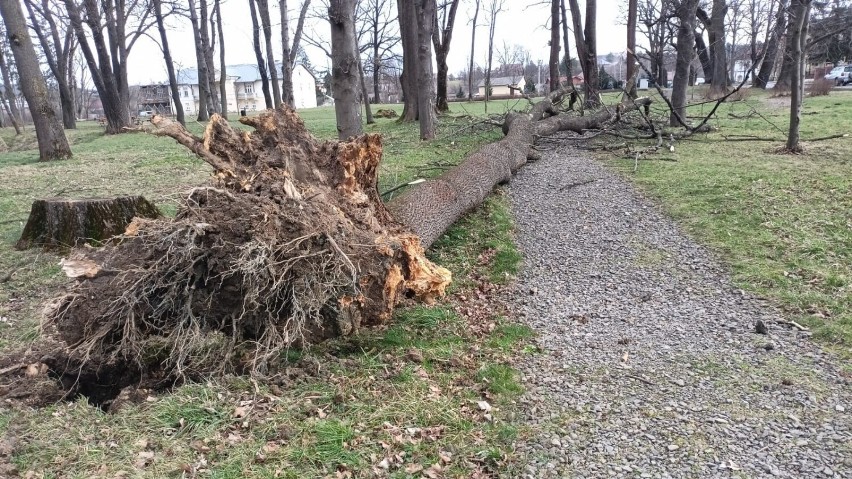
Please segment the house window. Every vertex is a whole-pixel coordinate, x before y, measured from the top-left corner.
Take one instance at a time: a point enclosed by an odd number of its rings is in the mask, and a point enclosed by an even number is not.
[[[252,106],[252,110],[256,110],[256,104],[253,104]]]
[[[245,84],[245,92],[248,93],[253,93],[253,85],[251,84]]]
[[[188,92],[187,90],[183,90],[183,95],[184,97],[188,97]]]

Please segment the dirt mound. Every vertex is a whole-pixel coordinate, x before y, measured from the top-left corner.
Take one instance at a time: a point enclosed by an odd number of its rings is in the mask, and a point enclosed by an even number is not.
[[[356,332],[362,327],[387,322],[398,300],[405,295],[428,301],[442,293],[450,280],[449,272],[426,260],[418,238],[393,220],[381,202],[376,186],[382,147],[378,135],[367,135],[348,142],[320,142],[311,136],[293,110],[283,108],[240,120],[256,129],[251,133],[235,129],[215,115],[202,138],[195,137],[177,124],[155,116],[156,133],[177,139],[216,169],[211,186],[191,190],[174,219],[134,220],[115,244],[79,253],[65,262],[65,270],[79,282],[49,309],[45,325],[60,346],[36,361],[47,365],[48,374],[63,381],[62,390],[75,392],[104,403],[131,383],[160,383],[224,373],[266,374],[275,370],[286,349]]]
[[[374,117],[383,118],[396,118],[398,117],[398,113],[394,110],[390,109],[378,109],[373,115]]]

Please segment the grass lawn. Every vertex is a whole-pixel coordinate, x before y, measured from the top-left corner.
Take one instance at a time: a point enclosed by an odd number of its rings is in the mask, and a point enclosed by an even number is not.
[[[305,351],[287,351],[288,368],[274,380],[261,382],[235,377],[179,387],[166,393],[151,392],[147,400],[108,414],[80,399],[37,410],[0,405],[0,463],[14,464],[21,476],[53,478],[116,477],[304,478],[315,477],[419,476],[421,471],[446,477],[468,477],[477,472],[513,471],[512,444],[521,433],[512,422],[511,407],[521,388],[509,360],[531,335],[531,330],[508,322],[497,311],[485,310],[464,317],[455,311],[452,300],[431,307],[411,305],[401,308],[389,327],[319,345]],[[38,164],[33,131],[16,138],[9,128],[0,131],[11,151],[0,155],[0,168],[6,180],[0,188],[0,351],[37,339],[39,310],[67,281],[57,267],[61,255],[34,250],[19,252],[11,247],[20,234],[33,199],[52,196],[85,197],[142,194],[155,202],[167,214],[174,214],[183,191],[206,181],[211,169],[170,139],[139,133],[105,136],[98,125],[81,121],[79,130],[67,132],[76,157],[69,161]],[[421,176],[434,176],[478,146],[501,136],[498,129],[477,124],[483,104],[452,104],[453,113],[442,119],[437,140],[422,145],[415,125],[380,119],[365,129],[385,137],[385,156],[381,172],[381,190]],[[456,225],[430,253],[453,271],[458,295],[486,280],[504,284],[517,269],[520,258],[512,241],[512,224],[504,197],[495,194],[485,206]],[[333,108],[319,108],[301,113],[310,129],[322,139],[336,137]],[[491,102],[491,112],[505,111],[510,102]],[[192,124],[189,128],[199,134],[204,125]]]
[[[637,183],[698,239],[716,249],[729,265],[737,286],[773,300],[784,308],[790,318],[813,328],[816,336],[833,345],[847,357],[852,356],[852,137],[808,143],[804,141],[805,155],[778,154],[777,150],[783,146],[789,117],[789,97],[775,98],[763,92],[753,92],[745,100],[722,105],[712,123],[719,131],[675,144],[675,153],[658,154],[678,161],[640,161],[638,171],[633,175],[633,159],[614,159],[615,154],[605,156]],[[852,92],[836,91],[827,96],[805,98],[801,126],[802,139],[808,139],[852,132]],[[728,135],[750,135],[779,139],[773,142],[741,141],[724,141]],[[689,116],[706,115],[712,105],[690,107]],[[700,91],[695,94],[695,101],[700,101]],[[749,114],[754,109],[761,115]]]

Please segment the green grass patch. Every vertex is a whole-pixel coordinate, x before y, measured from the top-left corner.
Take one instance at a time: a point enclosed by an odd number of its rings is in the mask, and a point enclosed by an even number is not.
[[[652,196],[697,238],[717,250],[730,266],[735,283],[744,289],[773,300],[782,306],[793,319],[813,327],[816,336],[849,352],[852,345],[852,263],[852,140],[845,138],[809,143],[804,141],[805,155],[778,154],[788,124],[789,98],[773,98],[762,92],[753,92],[746,100],[723,105],[711,123],[718,131],[678,143],[673,156],[678,162],[643,161],[633,175],[633,160],[614,160],[614,164]],[[804,100],[801,132],[803,140],[847,132],[852,112],[852,93],[835,91],[826,97],[809,97]],[[726,135],[749,135],[778,138],[778,142],[725,142]],[[690,116],[709,113],[710,105],[690,107]]]
[[[451,270],[454,276],[459,278],[483,276],[495,284],[506,284],[519,270],[522,257],[513,240],[513,221],[508,197],[500,190],[485,200],[482,206],[456,223],[432,246],[431,259]],[[464,282],[456,282],[457,287],[465,287]]]

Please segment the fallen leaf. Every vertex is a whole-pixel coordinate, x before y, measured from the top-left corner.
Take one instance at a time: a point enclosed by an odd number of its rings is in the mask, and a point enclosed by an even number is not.
[[[477,404],[480,410],[487,412],[489,412],[492,410],[492,406],[486,401],[482,400],[484,401],[478,401]]]

